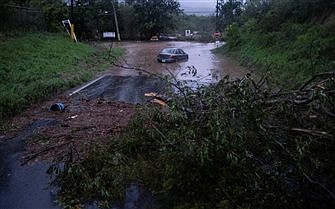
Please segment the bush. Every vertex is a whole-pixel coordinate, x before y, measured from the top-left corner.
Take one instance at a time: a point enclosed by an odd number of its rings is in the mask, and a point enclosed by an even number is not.
[[[310,82],[299,91],[275,93],[262,85],[262,79],[258,84],[247,78],[232,82],[226,78],[217,85],[194,92],[187,88],[183,88],[182,93],[169,102],[169,109],[163,111],[159,108],[150,106],[144,108],[122,138],[111,139],[109,147],[97,147],[83,162],[74,162],[72,156],[65,161],[65,168],[53,167],[56,178],[55,184],[60,186],[60,200],[64,205],[75,207],[79,204],[93,199],[105,203],[121,200],[124,194],[124,189],[129,183],[138,182],[151,192],[156,200],[155,208],[296,208],[324,208],[334,206],[333,190],[335,169],[334,162],[334,148],[335,121],[333,117],[334,96],[332,92],[334,88],[334,73],[317,77],[316,81],[323,81],[328,78],[327,82]]]
[[[271,80],[282,86],[291,87],[296,87],[306,80],[309,76],[313,74],[327,71],[335,68],[334,48],[335,36],[335,31],[332,24],[328,25],[300,24],[289,22],[282,24],[281,29],[275,32],[264,32],[257,28],[255,20],[252,19],[246,22],[243,26],[239,27],[235,24],[228,28],[227,33],[227,44],[223,53],[227,53],[237,57],[244,64],[253,65],[256,69],[262,73],[269,72],[272,76]]]

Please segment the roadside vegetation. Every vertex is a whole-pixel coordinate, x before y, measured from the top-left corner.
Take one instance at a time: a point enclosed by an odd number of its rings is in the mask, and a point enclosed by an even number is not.
[[[224,32],[227,45],[217,51],[219,52],[234,56],[240,60],[242,64],[252,67],[258,72],[263,73],[268,73],[274,82],[283,86],[290,87],[298,85],[305,81],[312,74],[333,70],[335,69],[335,6],[333,2],[325,0],[309,1],[291,1],[287,0],[275,1],[249,1],[243,5],[241,1],[231,0],[230,1],[222,2],[220,6],[220,26]]]
[[[153,36],[163,33],[175,32],[179,18],[182,13],[179,2],[175,0],[163,0],[157,1],[135,0],[118,1],[104,0],[85,0],[77,1],[75,0],[73,13],[75,25],[75,32],[79,40],[94,40],[101,39],[103,31],[116,31],[116,25],[113,17],[114,7],[118,18],[119,28],[122,40],[137,40],[141,39],[148,40]],[[69,19],[70,15],[70,8],[64,0],[43,1],[39,0],[1,0],[0,8],[2,12],[0,16],[3,20],[0,24],[0,31],[17,30],[23,29],[26,31],[32,31],[43,28],[49,32],[56,32],[63,31],[61,20]],[[34,17],[38,14],[39,18]],[[24,8],[15,10],[17,8]]]
[[[213,41],[213,33],[215,30],[215,17],[213,16],[204,16],[188,15],[184,14],[180,16],[178,23],[178,33],[182,35],[182,36],[177,38],[180,40],[190,40],[190,37],[185,37],[185,30],[191,30],[193,34],[193,35],[192,39],[198,41],[206,42],[210,42]]]
[[[267,88],[263,79],[257,83],[247,77],[233,82],[226,78],[214,86],[193,91],[180,85],[180,96],[173,95],[167,107],[144,106],[123,136],[110,139],[110,145],[95,147],[84,161],[77,161],[75,149],[59,163],[50,169],[54,179],[53,184],[60,187],[59,201],[66,208],[77,208],[92,200],[98,201],[103,207],[111,208],[114,202],[124,200],[125,190],[130,184],[136,183],[153,195],[154,203],[150,208],[196,209],[231,208],[249,209],[270,208],[302,208],[333,208],[335,204],[334,192],[335,156],[333,152],[335,145],[335,124],[333,108],[335,104],[334,91],[334,73],[327,73],[315,77],[299,89],[292,91],[278,92]]]
[[[28,107],[32,103],[49,97],[54,94],[59,93],[90,79],[99,71],[104,69],[109,62],[105,59],[106,49],[97,49],[85,44],[79,43],[72,43],[67,36],[60,34],[36,33],[15,36],[5,36],[0,44],[0,113],[0,121],[16,114]],[[117,50],[113,52],[117,57],[122,52]]]

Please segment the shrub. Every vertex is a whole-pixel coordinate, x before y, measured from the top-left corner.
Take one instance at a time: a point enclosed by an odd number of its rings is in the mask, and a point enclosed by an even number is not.
[[[301,208],[324,208],[334,206],[334,196],[332,192],[334,181],[334,148],[335,121],[333,117],[334,96],[332,92],[334,88],[334,75],[331,73],[318,77],[294,93],[286,92],[275,93],[262,85],[263,79],[257,83],[247,78],[232,82],[226,78],[217,85],[194,92],[186,87],[182,93],[170,101],[168,110],[163,111],[159,108],[150,106],[144,108],[122,138],[111,139],[110,146],[95,148],[86,160],[80,162],[66,160],[64,168],[53,166],[56,176],[56,183],[60,188],[60,199],[66,206],[75,207],[79,204],[92,199],[107,203],[122,199],[126,186],[130,183],[137,182],[151,192],[156,201],[155,208]]]

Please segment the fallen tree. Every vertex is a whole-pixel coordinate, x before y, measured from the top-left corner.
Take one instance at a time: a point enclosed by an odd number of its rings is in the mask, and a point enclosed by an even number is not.
[[[53,184],[60,186],[59,199],[65,206],[74,208],[89,200],[96,200],[106,207],[124,197],[124,190],[130,183],[137,182],[150,192],[156,201],[154,208],[329,208],[335,207],[335,183],[334,179],[335,169],[334,141],[335,129],[335,72],[329,72],[316,75],[299,89],[288,91],[270,89],[263,78],[256,82],[247,76],[240,80],[230,81],[227,77],[214,86],[200,88],[195,91],[179,83],[180,94],[172,96],[166,107],[144,106],[126,133],[121,137],[111,139],[108,146],[96,147],[84,161],[76,161],[70,153],[64,160],[64,166],[53,166],[50,170],[54,178]]]

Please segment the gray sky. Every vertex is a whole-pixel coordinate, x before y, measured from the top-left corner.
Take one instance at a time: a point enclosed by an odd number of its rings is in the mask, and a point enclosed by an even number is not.
[[[190,7],[188,6],[197,7],[211,7],[215,8],[216,2],[216,0],[179,0],[179,1],[181,5],[182,6],[186,6]]]
[[[207,14],[214,13],[216,4],[216,0],[177,0],[180,2],[182,10],[183,8],[186,13],[204,14]]]

